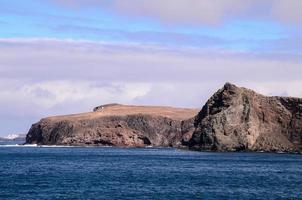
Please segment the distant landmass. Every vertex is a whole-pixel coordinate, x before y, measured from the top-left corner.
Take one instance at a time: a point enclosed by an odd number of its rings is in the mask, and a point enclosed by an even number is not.
[[[26,138],[26,134],[9,134],[8,136],[0,137],[0,140],[4,141],[7,140],[15,141],[18,140],[24,140],[24,142]]]
[[[301,152],[302,148],[302,99],[287,97],[267,97],[245,88],[226,83],[223,87],[214,94],[201,109],[194,109],[148,106],[135,106],[115,104],[109,104],[96,107],[93,112],[62,116],[50,117],[42,119],[37,123],[33,124],[26,137],[26,143],[44,145],[84,145],[134,147],[144,147],[148,146],[161,147],[174,147],[205,151],[236,151]]]

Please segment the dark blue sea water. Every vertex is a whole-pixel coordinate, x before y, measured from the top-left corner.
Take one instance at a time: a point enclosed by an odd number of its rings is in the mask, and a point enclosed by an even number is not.
[[[193,152],[174,149],[164,149],[146,148],[136,149],[77,147],[72,148],[28,147],[2,147],[0,149],[0,199],[216,199],[302,199],[302,155],[257,153],[211,153]]]

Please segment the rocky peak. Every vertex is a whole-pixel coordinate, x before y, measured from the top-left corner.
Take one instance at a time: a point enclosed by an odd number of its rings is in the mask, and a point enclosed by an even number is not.
[[[199,113],[196,118],[195,123],[195,127],[204,118],[208,115],[215,115],[215,114],[220,112],[236,102],[237,98],[242,94],[242,90],[246,90],[244,88],[240,88],[235,85],[228,82],[220,89],[208,100]]]
[[[229,82],[226,82],[223,87],[225,91],[226,90],[233,90],[238,88],[236,85]]]
[[[301,148],[302,142],[302,128],[301,105],[302,99],[282,97],[267,97],[245,88],[238,87],[230,83],[226,83],[223,88],[217,91],[207,102],[197,116],[194,124],[196,129],[191,140],[191,148],[210,150],[259,150],[272,151],[276,150],[285,151],[290,151]]]

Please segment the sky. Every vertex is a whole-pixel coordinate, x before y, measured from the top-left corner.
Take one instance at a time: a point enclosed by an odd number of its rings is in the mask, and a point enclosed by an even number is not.
[[[109,103],[144,105],[163,105],[180,107],[201,108],[208,98],[226,82],[249,88],[266,95],[276,95],[302,97],[302,0],[118,0],[0,0],[0,136],[16,133],[26,133],[32,124],[47,116],[84,112],[90,111],[96,106]]]

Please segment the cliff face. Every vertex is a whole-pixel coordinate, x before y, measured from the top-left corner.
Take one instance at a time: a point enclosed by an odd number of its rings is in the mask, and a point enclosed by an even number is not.
[[[32,126],[26,138],[26,143],[50,145],[105,145],[139,147],[149,146],[174,147],[187,147],[193,150],[241,151],[302,151],[302,99],[281,97],[267,97],[245,88],[240,88],[227,82],[224,87],[215,93],[207,102],[199,113],[197,109],[182,109],[167,107],[128,106],[116,104],[109,104],[96,107],[93,112],[74,115],[51,117],[43,119]]]
[[[193,124],[193,117],[197,114],[198,110],[190,109],[181,109],[165,107],[154,107],[126,106],[115,104],[111,104],[98,107],[94,109],[95,112],[66,116],[62,116],[46,118],[35,124],[31,128],[26,139],[26,143],[31,143],[49,145],[109,145],[118,146],[141,147],[149,145],[167,147],[169,146],[178,147],[182,145],[182,141],[187,142],[191,138],[194,129]]]
[[[235,150],[280,151],[301,151],[302,143],[302,99],[281,97],[268,97],[258,94],[251,90],[237,87],[234,85],[227,83],[224,87],[214,94],[207,102],[197,116],[195,120],[195,125],[196,129],[188,145],[191,149],[204,150],[235,151]]]

